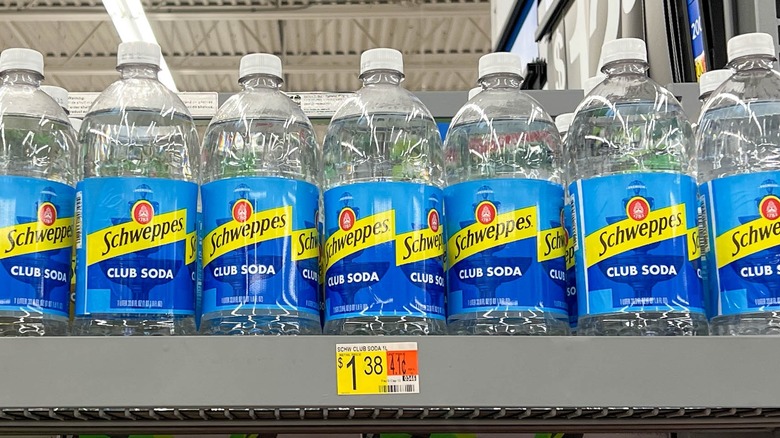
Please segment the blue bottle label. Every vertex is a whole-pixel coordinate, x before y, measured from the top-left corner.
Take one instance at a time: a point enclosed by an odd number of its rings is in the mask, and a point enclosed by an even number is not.
[[[68,185],[48,180],[14,176],[0,176],[0,263],[2,267],[0,271],[0,311],[28,311],[32,313],[68,317],[69,308],[74,206],[74,189]]]
[[[319,234],[317,229],[319,192],[316,186],[306,182],[272,177],[243,177],[226,179],[208,183],[202,187],[205,233],[203,244],[203,314],[227,310],[275,309],[319,314],[318,286],[319,276]]]
[[[80,230],[76,239],[77,257],[76,314],[82,316],[93,314],[132,314],[193,315],[196,274],[197,243],[196,222],[197,185],[189,182],[140,177],[103,177],[86,179],[77,185],[77,203],[83,205],[77,222]]]
[[[426,185],[397,182],[360,183],[341,186],[326,191],[324,197],[326,238],[322,254],[325,273],[325,312],[326,320],[356,317],[387,316],[411,316],[444,319],[444,245],[441,218],[441,189]]]
[[[563,217],[566,240],[566,248],[564,257],[566,269],[566,302],[569,314],[569,323],[571,329],[576,330],[578,322],[578,310],[576,281],[575,262],[575,243],[576,239],[573,234],[573,216],[572,199],[571,195],[567,195],[568,197],[564,206],[564,212]]]
[[[566,314],[565,290],[566,286],[565,261],[566,234],[563,225],[563,190],[561,186],[546,181],[522,179],[494,179],[460,183],[445,189],[449,294],[448,305],[450,317],[463,313],[497,311],[541,311]]]
[[[686,175],[666,173],[635,173],[600,177],[578,181],[569,187],[574,198],[576,246],[576,263],[579,316],[621,312],[677,311],[703,313],[696,190],[694,179]]]
[[[726,177],[713,180],[701,186],[706,201],[709,235],[708,272],[713,316],[772,311],[780,310],[780,183],[780,172],[772,171]]]

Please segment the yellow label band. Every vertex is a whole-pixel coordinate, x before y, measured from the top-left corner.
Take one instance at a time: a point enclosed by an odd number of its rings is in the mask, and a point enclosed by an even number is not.
[[[655,243],[681,236],[686,236],[688,232],[686,224],[685,204],[678,204],[650,212],[643,220],[639,221],[628,218],[607,226],[585,237],[585,263],[588,268],[600,262],[622,253]]]
[[[489,224],[477,222],[460,230],[449,239],[447,245],[448,266],[452,269],[458,262],[480,252],[502,245],[536,236],[538,227],[536,206],[532,206],[497,215]]]
[[[352,227],[347,231],[340,229],[331,235],[326,241],[323,256],[326,271],[343,258],[369,247],[393,241],[395,237],[395,210],[390,210],[355,221]]]
[[[194,231],[186,235],[187,246],[186,244],[186,257],[185,264],[189,265],[190,264],[195,262],[197,257],[197,248],[198,244],[197,233],[198,232]]]
[[[543,230],[538,233],[537,250],[537,260],[540,262],[554,259],[564,257],[566,252],[566,236],[563,227],[557,227],[546,230]]]
[[[572,269],[575,265],[575,240],[573,237],[569,237],[566,248],[565,256],[566,266],[566,270]]]
[[[695,260],[701,257],[699,235],[699,229],[700,228],[696,227],[688,230],[687,242],[688,252],[688,260],[691,261]]]
[[[316,228],[308,228],[302,230],[294,231],[292,235],[292,261],[296,261],[319,257],[319,235]]]
[[[106,228],[87,235],[86,242],[86,258],[88,266],[97,263],[119,256],[181,241],[187,238],[186,225],[187,212],[185,208],[178,210],[154,216],[148,224],[142,224],[132,221]]]
[[[208,233],[203,242],[203,266],[205,267],[214,260],[225,254],[234,250],[258,243],[292,235],[292,206],[285,206],[254,213],[244,222],[240,222],[234,219],[229,222],[218,227]]]
[[[715,249],[717,265],[718,269],[728,265],[733,262],[756,253],[776,246],[780,246],[780,220],[770,220],[760,216],[759,218],[737,227],[717,237],[715,243]]]
[[[396,265],[399,266],[442,256],[444,253],[444,247],[443,236],[441,226],[435,232],[429,228],[405,233],[398,235],[395,240],[396,252]]]
[[[40,222],[32,222],[0,228],[0,260],[21,255],[65,248],[72,247],[73,235],[73,217],[56,219],[51,225],[47,226]]]

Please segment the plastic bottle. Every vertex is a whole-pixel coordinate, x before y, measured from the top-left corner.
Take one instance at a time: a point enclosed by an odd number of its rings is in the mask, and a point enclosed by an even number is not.
[[[436,123],[427,108],[412,94],[399,86],[404,77],[402,54],[394,49],[371,49],[361,55],[360,78],[364,85],[335,112],[325,138],[323,185],[324,192],[325,238],[322,254],[325,273],[325,332],[332,334],[442,334],[446,328],[444,303],[445,298],[443,226],[441,220],[443,173],[443,157],[441,139]]]
[[[157,79],[161,56],[159,45],[141,42],[121,43],[118,49],[118,69],[121,77],[98,96],[84,119],[80,137],[80,157],[84,178],[77,186],[77,284],[75,333],[80,334],[103,335],[175,335],[193,333],[195,329],[193,320],[196,273],[197,239],[196,231],[197,173],[199,155],[197,134],[190,114],[179,98]]]
[[[578,335],[704,335],[708,329],[703,307],[697,218],[695,145],[690,124],[679,103],[670,92],[647,77],[647,48],[642,40],[627,38],[607,42],[602,51],[606,80],[594,88],[578,108],[567,137],[566,159],[569,189],[574,199],[578,309],[579,313]]]
[[[448,185],[445,191],[446,230],[448,237],[448,321],[451,334],[564,335],[570,333],[565,298],[565,233],[563,225],[563,188],[561,182],[560,138],[551,118],[536,101],[521,91],[522,65],[520,58],[512,53],[494,53],[483,56],[479,63],[479,79],[483,91],[462,108],[453,119],[445,144],[446,177]]]
[[[75,136],[61,107],[39,88],[43,77],[43,56],[34,50],[13,48],[4,50],[0,55],[0,182],[0,201],[3,205],[0,226],[3,230],[0,244],[0,336],[66,335],[68,326],[69,296],[73,227],[75,170],[73,156],[76,145]]]
[[[578,318],[576,287],[575,256],[574,258],[575,244],[575,240],[572,233],[572,199],[571,195],[568,191],[568,182],[564,180],[564,209],[563,218],[566,246],[565,258],[566,268],[566,294],[565,294],[569,317],[569,326],[572,333],[576,333]],[[558,115],[555,119],[555,124],[561,137],[563,148],[567,148],[567,134],[572,121],[574,117],[574,113],[566,113]]]
[[[227,100],[215,116],[206,132],[203,145],[202,186],[204,225],[203,267],[204,271],[202,332],[212,334],[320,334],[318,278],[319,238],[317,227],[319,211],[319,190],[317,186],[320,155],[312,125],[298,105],[279,90],[283,82],[281,60],[271,54],[250,54],[241,59],[239,81],[243,90]],[[251,230],[247,235],[238,235],[244,229]]]
[[[715,90],[724,82],[731,77],[733,71],[729,69],[720,69],[704,72],[699,79],[699,100],[702,111],[705,107],[707,102]],[[708,255],[706,251],[702,251],[701,261],[702,279],[704,295],[705,308],[708,319],[712,317],[713,313],[711,298],[709,279],[709,268]],[[707,243],[706,204],[701,189],[698,194],[698,208],[697,212],[699,223],[699,236],[701,248],[707,248],[708,242]],[[698,130],[698,123],[692,123],[692,128],[695,134]]]
[[[70,115],[68,100],[68,91],[61,87],[53,86],[43,85],[39,88],[56,101],[69,117]],[[72,319],[75,311],[75,278],[76,252],[74,247],[72,252],[71,261],[70,283],[69,306],[69,318]],[[68,117],[74,132],[74,138],[78,139],[78,135],[81,124],[81,120]]]
[[[482,91],[482,87],[475,87],[471,89],[470,89],[468,93],[468,101],[470,101],[472,99]]]
[[[729,66],[735,73],[720,86],[707,103],[700,117],[697,138],[700,147],[699,166],[700,190],[704,196],[708,222],[707,251],[709,282],[713,317],[711,321],[713,333],[719,335],[780,335],[780,266],[780,162],[780,74],[772,68],[776,57],[774,40],[769,34],[754,33],[734,37],[727,43]]]

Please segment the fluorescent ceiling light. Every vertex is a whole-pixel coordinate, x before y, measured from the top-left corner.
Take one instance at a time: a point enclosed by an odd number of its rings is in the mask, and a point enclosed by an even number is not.
[[[140,0],[102,0],[104,7],[111,18],[116,30],[119,35],[122,42],[139,41],[149,42],[158,44],[149,22],[147,18]],[[164,58],[165,57],[161,57],[161,69],[159,74],[159,78],[161,82],[174,92],[178,91],[171,73]]]

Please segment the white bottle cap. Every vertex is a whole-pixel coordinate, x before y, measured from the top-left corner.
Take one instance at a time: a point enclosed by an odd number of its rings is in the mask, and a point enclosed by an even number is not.
[[[481,79],[490,74],[503,73],[515,74],[516,75],[523,76],[523,67],[521,58],[515,54],[507,52],[496,52],[487,54],[480,57],[478,65],[478,76]]]
[[[43,75],[44,69],[43,55],[39,52],[31,49],[21,48],[9,48],[0,52],[0,71],[15,70],[24,70],[33,71]]]
[[[263,53],[254,53],[243,56],[240,61],[239,74],[239,78],[242,79],[249,75],[259,74],[270,75],[282,79],[282,66],[281,59],[275,55]]]
[[[565,113],[558,115],[555,119],[555,123],[556,127],[561,134],[568,131],[569,128],[574,117],[574,113]]]
[[[68,91],[63,88],[55,86],[44,85],[39,88],[54,99],[57,103],[61,107],[66,111],[68,111]]]
[[[69,120],[73,128],[76,131],[77,135],[79,131],[83,122],[81,119],[73,118],[69,118]]]
[[[470,89],[468,93],[468,100],[470,101],[472,99],[482,91],[482,87],[477,87]]]
[[[727,43],[728,62],[731,62],[740,57],[755,55],[776,57],[775,46],[772,36],[766,33],[749,33],[732,37]]]
[[[360,75],[372,70],[389,70],[396,71],[403,74],[403,56],[401,52],[397,50],[388,48],[377,48],[375,49],[370,49],[363,52],[360,59]]]
[[[647,51],[645,42],[637,38],[619,38],[605,43],[602,48],[601,59],[601,65],[603,66],[616,61],[635,60],[647,63]]]
[[[584,81],[582,87],[583,87],[584,95],[587,96],[594,88],[605,80],[607,76],[603,73],[598,73],[594,76],[589,78]]]
[[[159,45],[152,43],[137,41],[131,42],[124,42],[119,45],[117,56],[117,66],[128,64],[147,64],[159,67],[161,62],[161,50]]]
[[[712,92],[733,75],[733,71],[729,69],[717,69],[719,70],[714,70],[703,73],[699,80],[700,99],[704,95]]]

